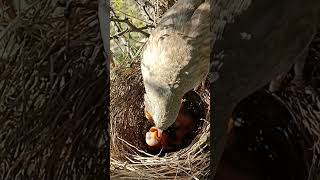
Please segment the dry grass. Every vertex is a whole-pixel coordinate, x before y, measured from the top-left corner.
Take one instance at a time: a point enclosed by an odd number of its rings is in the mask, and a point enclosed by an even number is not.
[[[143,118],[143,96],[144,90],[140,72],[139,63],[134,63],[131,67],[127,68],[121,67],[115,68],[112,73],[114,77],[111,82],[111,122],[110,130],[111,140],[110,147],[111,153],[110,158],[111,178],[145,179],[159,178],[162,179],[197,179],[205,177],[209,175],[209,157],[210,153],[208,143],[209,139],[209,122],[205,120],[202,128],[199,133],[188,147],[175,152],[167,153],[163,158],[156,155],[152,155],[142,150],[144,146],[144,139],[140,141],[135,139],[140,139],[143,127],[140,121],[145,121]],[[206,90],[199,94],[209,106],[210,96]]]
[[[0,179],[89,179],[105,177],[106,163],[105,149],[107,144],[104,120],[107,110],[104,106],[105,102],[107,83],[105,63],[102,53],[102,42],[100,36],[97,9],[98,5],[97,1],[90,1],[84,0],[74,1],[74,8],[68,22],[63,15],[63,8],[57,6],[57,1],[35,1],[28,7],[24,8],[14,17],[5,19],[0,36],[0,70],[0,143]]]
[[[303,138],[304,142],[304,148],[307,153],[311,155],[311,160],[306,159],[306,163],[308,171],[308,175],[307,180],[316,180],[320,174],[320,99],[319,93],[310,87],[308,87],[303,91],[297,89],[293,87],[288,88],[278,96],[274,96],[281,102],[285,105],[291,114],[293,118],[295,124]]]
[[[281,103],[287,107],[293,118],[295,124],[303,138],[303,147],[306,151],[311,157],[306,159],[306,164],[308,171],[308,175],[307,180],[318,180],[320,176],[320,89],[319,84],[312,83],[312,80],[319,79],[319,72],[320,58],[320,32],[318,32],[313,41],[310,48],[306,66],[309,67],[306,77],[311,81],[312,86],[308,85],[308,86],[302,89],[298,88],[293,85],[287,87],[279,96],[274,95]]]

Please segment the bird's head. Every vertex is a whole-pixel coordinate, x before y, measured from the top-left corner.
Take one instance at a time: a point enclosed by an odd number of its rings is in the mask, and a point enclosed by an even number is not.
[[[161,147],[162,133],[162,131],[155,127],[151,127],[149,131],[146,134],[146,143],[151,147]]]
[[[166,89],[162,89],[158,87],[154,86],[150,86],[146,80],[145,85],[146,92],[144,96],[145,113],[146,117],[150,122],[155,125],[146,134],[146,142],[150,148],[159,149],[167,146],[166,145],[167,137],[164,131],[168,128],[173,124],[174,124],[176,120],[179,113],[181,103],[181,99],[180,94],[176,92],[171,90],[170,88]]]
[[[166,130],[168,128],[175,122],[179,112],[181,103],[181,97],[176,95],[171,94],[171,95],[166,94],[162,94],[162,96],[160,96],[156,94],[146,92],[144,99],[145,109],[147,113],[151,117],[156,128],[162,131]]]

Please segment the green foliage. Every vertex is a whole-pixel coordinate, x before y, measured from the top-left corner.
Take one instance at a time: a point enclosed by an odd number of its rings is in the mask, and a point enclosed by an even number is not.
[[[116,9],[123,9],[124,1],[125,0],[112,0],[111,3],[115,10]]]
[[[146,36],[139,32],[128,32],[117,38],[111,39],[111,49],[114,55],[115,63],[124,64],[130,64],[132,60],[140,59],[139,54],[141,47],[145,44],[141,42]],[[147,25],[147,19],[143,18],[146,16],[140,10],[137,3],[133,0],[111,0],[111,7],[115,12],[118,19],[122,20],[128,18],[129,22],[133,25],[138,28],[143,27]],[[127,23],[121,22],[116,22],[112,21],[110,25],[110,36],[113,37],[119,33],[131,28]],[[146,32],[148,30],[143,30]]]

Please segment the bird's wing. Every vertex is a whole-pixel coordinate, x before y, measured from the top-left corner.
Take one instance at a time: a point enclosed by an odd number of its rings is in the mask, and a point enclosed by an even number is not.
[[[163,15],[160,22],[158,23],[157,27],[174,26],[185,24],[189,23],[191,19],[195,12],[201,4],[205,2],[205,0],[179,0],[164,14]]]

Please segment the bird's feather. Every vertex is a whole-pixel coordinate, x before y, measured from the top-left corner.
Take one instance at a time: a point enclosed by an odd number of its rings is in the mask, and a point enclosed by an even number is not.
[[[152,32],[146,45],[141,63],[141,69],[146,92],[145,97],[145,105],[147,110],[152,114],[156,127],[164,130],[174,123],[179,111],[180,101],[184,94],[198,85],[206,76],[209,70],[210,54],[210,47],[211,35],[209,27],[209,11],[210,7],[209,2],[202,0],[180,0],[166,13],[163,15],[162,19],[156,29]]]

